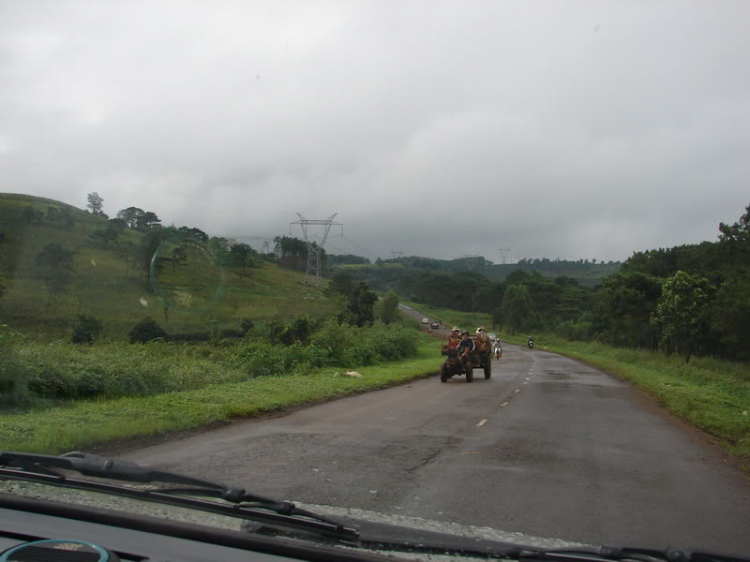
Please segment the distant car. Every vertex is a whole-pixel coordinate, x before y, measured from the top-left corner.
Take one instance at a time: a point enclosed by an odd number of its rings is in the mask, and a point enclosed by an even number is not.
[[[427,318],[423,318],[421,322],[423,323],[421,324],[429,324],[429,319]]]
[[[497,339],[497,337],[495,333],[488,333],[488,337],[489,337],[491,343],[494,343]]]
[[[435,322],[432,322],[431,325],[431,329],[436,330],[440,328],[440,327],[439,323]]]

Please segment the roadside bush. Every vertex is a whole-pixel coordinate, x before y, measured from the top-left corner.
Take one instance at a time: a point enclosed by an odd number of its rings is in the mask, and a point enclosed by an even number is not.
[[[71,343],[80,344],[93,344],[94,338],[101,334],[103,327],[102,323],[92,316],[78,315],[73,326],[73,332],[71,340]]]
[[[0,343],[0,406],[7,407],[19,407],[27,405],[30,399],[28,387],[30,373],[26,367],[20,362],[17,355],[14,350],[7,345]]]
[[[133,333],[148,342],[140,346],[133,346],[127,343],[105,343],[95,346],[83,346],[60,342],[43,344],[31,341],[18,346],[17,355],[3,353],[0,363],[15,365],[13,380],[27,381],[14,389],[28,390],[28,396],[67,400],[97,397],[114,398],[128,396],[145,396],[167,392],[200,388],[208,385],[242,381],[255,377],[308,373],[314,369],[330,367],[353,368],[406,358],[416,352],[418,331],[396,324],[362,328],[340,324],[332,318],[310,336],[310,343],[272,344],[262,339],[243,338],[215,339],[206,342],[148,341],[144,337],[164,334],[152,321],[138,323],[148,329]],[[302,320],[283,327],[301,337],[314,322]],[[2,400],[7,400],[9,385],[5,382]],[[6,367],[1,373],[10,372]]]
[[[129,332],[129,337],[130,343],[144,343],[158,339],[167,339],[167,332],[159,326],[152,318],[146,317],[135,325]]]
[[[208,332],[189,332],[187,333],[181,333],[165,335],[164,339],[169,341],[180,342],[196,342],[209,341],[212,337],[212,333]]]

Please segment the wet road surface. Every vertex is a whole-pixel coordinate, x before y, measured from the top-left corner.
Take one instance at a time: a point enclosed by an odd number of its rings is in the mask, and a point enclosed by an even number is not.
[[[278,498],[461,523],[587,543],[650,546],[696,546],[738,553],[750,553],[750,485],[747,479],[696,431],[674,419],[627,384],[588,366],[545,351],[506,346],[502,359],[493,362],[493,377],[486,381],[478,369],[471,385],[458,376],[443,384],[437,377],[302,409],[283,416],[238,422],[225,428],[124,454],[130,460],[236,484]]]

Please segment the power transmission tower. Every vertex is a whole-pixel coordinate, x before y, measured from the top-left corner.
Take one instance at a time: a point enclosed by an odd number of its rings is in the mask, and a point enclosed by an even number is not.
[[[300,225],[307,248],[307,261],[305,277],[303,282],[307,285],[309,277],[314,277],[316,286],[321,286],[322,282],[321,276],[322,272],[321,263],[321,256],[323,248],[331,228],[334,225],[342,227],[342,235],[343,233],[343,224],[332,221],[336,217],[336,213],[327,219],[305,219],[299,212],[297,214],[300,220],[290,223],[290,230],[292,225]],[[310,227],[321,227],[316,230]]]
[[[404,255],[404,252],[402,251],[391,251],[390,253],[392,257],[393,262],[394,261]]]
[[[509,254],[511,249],[509,248],[498,248],[498,252],[500,256],[502,264],[506,264],[508,259]]]

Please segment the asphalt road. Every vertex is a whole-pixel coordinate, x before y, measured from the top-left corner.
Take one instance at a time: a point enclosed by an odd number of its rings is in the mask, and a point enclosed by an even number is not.
[[[482,526],[540,536],[588,543],[648,546],[693,546],[750,554],[750,483],[698,432],[671,417],[630,386],[602,372],[551,353],[506,345],[503,357],[493,364],[493,378],[485,381],[479,370],[471,385],[457,377],[444,384],[434,377],[405,385],[322,404],[276,417],[238,422],[226,428],[131,452],[122,456],[135,461],[245,486],[249,489],[280,498]]]

